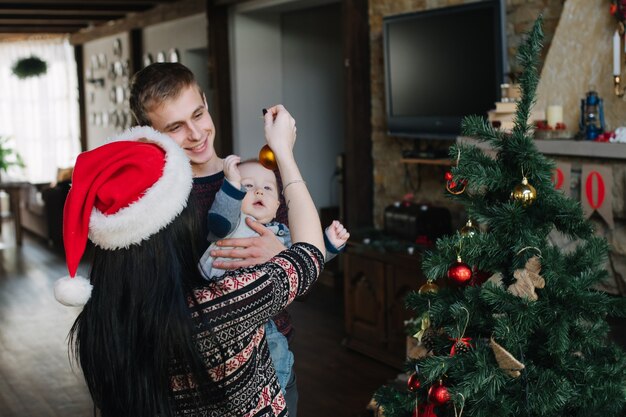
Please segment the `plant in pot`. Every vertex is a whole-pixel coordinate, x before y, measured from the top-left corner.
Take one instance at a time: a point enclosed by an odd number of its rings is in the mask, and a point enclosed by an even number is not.
[[[6,172],[10,167],[15,166],[23,168],[25,165],[21,156],[17,151],[15,151],[8,136],[0,136],[0,182],[2,182],[1,176],[3,172]]]

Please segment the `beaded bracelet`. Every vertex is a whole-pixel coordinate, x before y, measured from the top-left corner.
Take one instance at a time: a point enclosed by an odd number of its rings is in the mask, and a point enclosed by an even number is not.
[[[306,186],[306,182],[304,180],[300,179],[296,180],[295,180],[288,182],[283,188],[283,192],[282,190],[283,195],[284,195],[287,188],[289,186],[296,183],[304,183]]]

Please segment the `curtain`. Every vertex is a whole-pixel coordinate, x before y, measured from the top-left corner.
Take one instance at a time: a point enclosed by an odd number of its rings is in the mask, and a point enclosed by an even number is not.
[[[23,170],[13,168],[7,173],[12,177],[20,177],[33,183],[51,182],[56,179],[57,168],[72,167],[80,150],[77,72],[73,49],[66,38],[50,38],[46,39],[6,42],[0,42],[0,136],[10,136],[13,147],[21,156],[26,166]],[[11,68],[18,59],[35,56],[47,62],[47,73],[41,76],[19,79],[13,74]]]

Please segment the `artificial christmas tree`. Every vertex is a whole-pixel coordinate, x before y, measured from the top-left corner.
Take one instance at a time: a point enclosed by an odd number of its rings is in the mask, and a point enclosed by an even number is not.
[[[458,233],[438,240],[435,249],[424,256],[423,268],[430,285],[439,285],[438,290],[414,292],[407,297],[407,306],[415,311],[418,318],[408,325],[408,333],[428,344],[428,355],[407,361],[407,372],[414,374],[410,389],[380,388],[374,396],[385,417],[403,417],[428,415],[442,417],[559,417],[626,416],[626,355],[608,339],[607,315],[626,317],[625,301],[593,289],[593,285],[606,278],[607,274],[603,268],[608,249],[605,240],[594,236],[592,225],[584,219],[580,205],[555,189],[551,177],[555,165],[536,150],[528,120],[534,101],[538,78],[536,69],[543,37],[540,17],[519,49],[518,58],[524,70],[520,80],[522,96],[517,108],[515,126],[509,134],[495,129],[482,117],[470,115],[463,122],[464,135],[489,143],[496,153],[491,157],[472,145],[458,144],[450,149],[450,157],[457,162],[446,179],[451,198],[464,205],[469,217],[480,226],[474,233]],[[549,243],[548,235],[555,230],[577,241],[576,249],[567,253]],[[467,268],[460,269],[460,260],[471,269],[471,278],[467,280]],[[463,190],[449,186],[463,184]]]

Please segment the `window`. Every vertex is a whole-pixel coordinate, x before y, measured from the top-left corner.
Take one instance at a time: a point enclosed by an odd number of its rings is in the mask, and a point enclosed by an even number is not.
[[[73,48],[65,37],[0,42],[0,121],[0,135],[12,137],[15,150],[21,154],[27,168],[19,171],[13,170],[8,174],[20,176],[33,183],[50,182],[56,179],[57,169],[72,166],[80,150],[77,74]],[[35,55],[47,63],[47,73],[41,76],[24,79],[18,79],[12,72],[11,68],[18,59]]]

